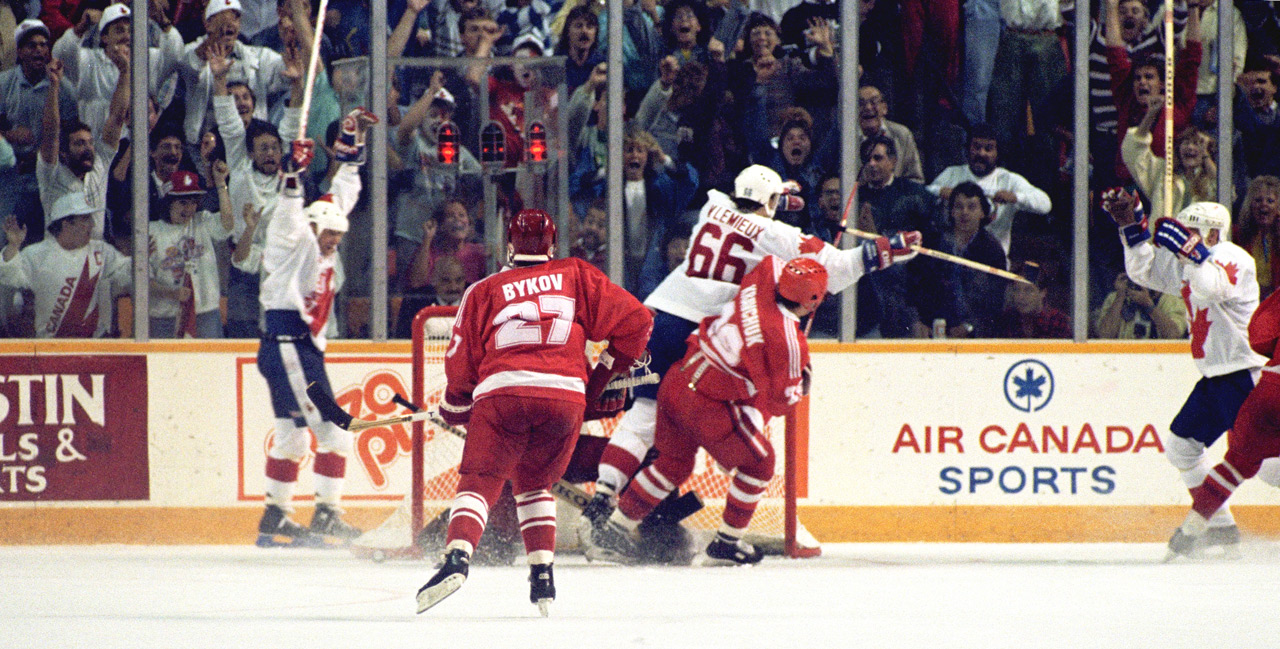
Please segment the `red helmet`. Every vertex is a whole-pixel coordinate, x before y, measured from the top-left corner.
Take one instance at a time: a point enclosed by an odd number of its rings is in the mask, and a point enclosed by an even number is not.
[[[508,222],[507,238],[510,249],[510,261],[548,261],[553,254],[557,239],[557,230],[553,219],[546,211],[535,209],[523,209]]]
[[[778,279],[777,288],[778,293],[788,300],[798,303],[811,311],[816,309],[825,297],[828,280],[828,274],[825,268],[816,260],[806,257],[798,257],[785,264]]]

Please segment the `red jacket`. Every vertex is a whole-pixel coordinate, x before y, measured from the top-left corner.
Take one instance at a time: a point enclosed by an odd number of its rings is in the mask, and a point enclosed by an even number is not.
[[[585,405],[585,385],[589,372],[586,341],[609,341],[610,348],[629,358],[639,358],[647,345],[653,322],[651,313],[632,295],[609,281],[606,275],[581,259],[566,258],[531,266],[508,269],[483,279],[469,288],[460,303],[445,361],[447,384],[444,408],[458,412],[468,410],[473,400],[498,393],[570,401]]]

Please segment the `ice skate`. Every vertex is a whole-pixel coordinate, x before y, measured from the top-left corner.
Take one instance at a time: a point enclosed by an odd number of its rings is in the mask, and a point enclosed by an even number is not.
[[[718,533],[705,550],[707,558],[704,565],[749,565],[758,563],[762,560],[763,554],[753,546],[740,539],[735,539]]]
[[[601,526],[592,528],[590,534],[590,544],[584,552],[588,560],[629,565],[637,562],[637,551],[636,541],[632,533],[618,523],[606,519]]]
[[[1233,524],[1228,526],[1211,527],[1206,530],[1200,541],[1200,550],[1205,551],[1220,548],[1222,558],[1231,559],[1241,559],[1240,546],[1241,538],[1238,526]]]
[[[597,528],[603,525],[609,518],[616,507],[616,498],[610,494],[597,492],[582,510],[582,517],[588,520],[593,528]]]
[[[531,564],[530,569],[530,602],[537,605],[542,617],[549,617],[549,606],[555,598],[555,590],[552,564]]]
[[[310,531],[315,535],[336,538],[345,544],[358,537],[362,534],[361,530],[347,523],[341,518],[342,510],[328,504],[317,504],[310,525]]]
[[[263,548],[276,547],[314,547],[318,544],[319,540],[311,531],[290,519],[281,507],[274,505],[267,505],[259,523],[259,534],[256,541],[256,545]]]
[[[464,583],[468,574],[470,559],[468,553],[460,549],[453,549],[446,553],[442,564],[437,572],[417,593],[417,613],[421,613],[427,610],[458,590]]]
[[[1180,527],[1176,529],[1168,544],[1168,552],[1164,560],[1166,562],[1178,557],[1194,557],[1203,541],[1203,537],[1208,533],[1206,520],[1195,511],[1191,511]]]

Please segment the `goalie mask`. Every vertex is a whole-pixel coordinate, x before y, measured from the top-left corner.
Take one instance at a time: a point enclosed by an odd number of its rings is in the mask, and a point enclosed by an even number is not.
[[[806,257],[798,257],[786,263],[783,267],[777,283],[777,291],[781,296],[806,308],[811,312],[816,310],[825,297],[828,280],[828,274],[825,268],[816,260]]]
[[[1222,238],[1227,239],[1231,226],[1231,217],[1227,208],[1216,202],[1195,202],[1183,209],[1176,215],[1175,220],[1187,228],[1200,230],[1202,235],[1207,235],[1209,230],[1220,229]]]
[[[764,165],[751,165],[738,174],[734,182],[734,197],[759,203],[765,206],[768,216],[772,218],[776,210],[777,204],[770,200],[784,192],[784,184],[778,173]]]
[[[509,221],[507,232],[509,262],[545,262],[553,257],[557,239],[557,229],[553,219],[546,211],[534,209],[524,209]]]
[[[330,230],[335,232],[344,233],[348,230],[348,219],[333,202],[331,195],[325,194],[308,206],[305,211],[306,216],[309,222],[315,225],[317,234]]]

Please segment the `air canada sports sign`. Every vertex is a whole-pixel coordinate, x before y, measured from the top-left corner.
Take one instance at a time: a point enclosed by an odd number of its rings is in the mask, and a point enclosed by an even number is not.
[[[145,500],[149,498],[147,364],[146,356],[0,355],[0,501]]]
[[[1187,492],[1164,456],[1169,424],[1199,377],[1187,354],[1042,354],[959,353],[953,354],[825,354],[815,361],[816,372],[857,379],[844,382],[818,381],[811,405],[810,457],[829,461],[811,461],[811,493],[848,495],[849,504],[892,505],[1084,505],[1129,504],[1171,505],[1185,502]],[[1220,457],[1225,439],[1210,451]],[[841,473],[828,473],[830,466],[842,466]]]

